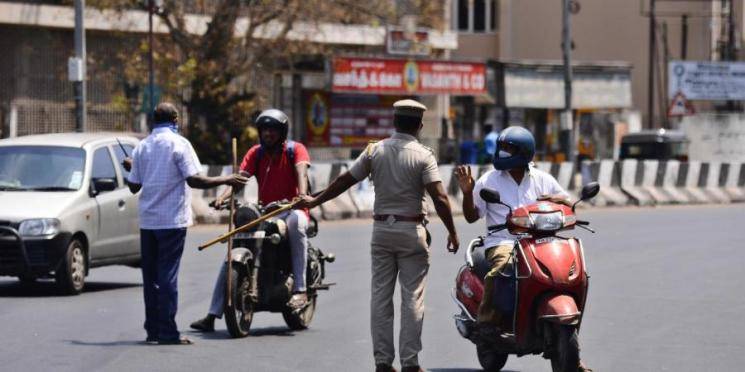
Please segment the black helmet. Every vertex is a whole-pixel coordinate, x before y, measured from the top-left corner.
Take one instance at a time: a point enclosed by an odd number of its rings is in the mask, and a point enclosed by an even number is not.
[[[525,128],[517,126],[511,126],[501,131],[497,140],[497,147],[493,162],[495,169],[500,170],[505,170],[519,168],[526,168],[533,159],[535,152],[535,141],[533,135]],[[512,145],[518,149],[516,153],[510,155],[503,153],[505,144]]]
[[[289,118],[285,113],[277,109],[268,109],[261,112],[255,121],[258,130],[260,131],[265,128],[276,128],[280,133],[281,137],[280,142],[284,142],[288,138],[289,124]]]

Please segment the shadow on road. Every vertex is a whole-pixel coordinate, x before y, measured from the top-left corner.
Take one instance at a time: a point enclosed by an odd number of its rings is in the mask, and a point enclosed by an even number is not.
[[[23,283],[16,281],[9,281],[5,282],[0,282],[0,297],[56,297],[54,296],[64,297],[58,290],[53,281],[41,281],[33,283]],[[136,287],[141,287],[141,283],[102,282],[87,282],[82,293],[90,293]]]
[[[148,345],[144,341],[140,341],[124,340],[120,341],[100,342],[91,342],[75,340],[65,340],[72,345],[80,346],[113,347],[127,346]]]
[[[431,368],[426,370],[429,372],[481,372],[482,370],[483,369],[461,368]],[[502,372],[517,372],[519,371],[509,370],[504,370],[503,368]]]
[[[251,328],[248,337],[277,336],[290,337],[295,335],[295,332],[286,327],[266,327],[262,328]],[[197,331],[188,331],[188,335],[209,340],[219,340],[223,339],[228,340],[233,340],[226,329],[225,331],[220,331],[208,333],[205,333]]]

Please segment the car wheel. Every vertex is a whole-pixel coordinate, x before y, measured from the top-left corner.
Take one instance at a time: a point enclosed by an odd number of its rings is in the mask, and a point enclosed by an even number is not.
[[[76,295],[82,292],[84,285],[85,275],[87,267],[86,266],[85,249],[83,243],[77,238],[73,238],[70,242],[59,268],[55,273],[55,278],[58,288],[63,294],[70,295]]]

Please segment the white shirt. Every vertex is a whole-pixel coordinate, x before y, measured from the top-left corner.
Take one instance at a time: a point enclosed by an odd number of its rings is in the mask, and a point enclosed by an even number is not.
[[[191,196],[191,191],[186,182],[187,178],[198,174],[201,167],[199,160],[192,146],[188,140],[167,128],[157,128],[135,148],[132,155],[133,161],[131,173],[128,178],[130,182],[142,185],[141,194],[139,200],[139,221],[141,229],[164,229],[183,228],[192,225]]]
[[[475,183],[473,193],[474,205],[478,208],[479,218],[486,216],[486,226],[504,224],[510,209],[500,204],[488,204],[479,195],[481,189],[488,188],[499,192],[501,201],[514,209],[534,203],[540,196],[547,195],[561,194],[568,197],[567,193],[551,175],[531,166],[519,185],[515,181],[508,171],[492,170],[481,176]],[[485,247],[492,247],[504,244],[513,244],[516,237],[505,229],[492,234],[485,239]]]

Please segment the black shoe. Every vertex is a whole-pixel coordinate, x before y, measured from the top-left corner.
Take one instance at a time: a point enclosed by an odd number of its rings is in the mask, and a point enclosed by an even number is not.
[[[416,365],[415,366],[411,366],[403,367],[402,368],[401,372],[424,372],[424,371],[420,366]]]
[[[194,322],[190,325],[191,328],[203,332],[214,332],[214,327],[215,315],[208,314],[205,318],[198,320]]]
[[[144,344],[149,345],[156,345],[158,342],[157,338],[148,336],[145,340],[144,343]]]
[[[376,367],[375,372],[397,372],[397,370],[390,365],[386,364],[376,364]]]

